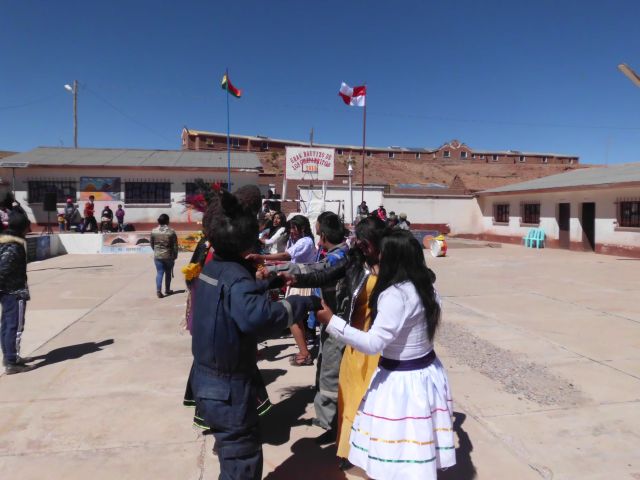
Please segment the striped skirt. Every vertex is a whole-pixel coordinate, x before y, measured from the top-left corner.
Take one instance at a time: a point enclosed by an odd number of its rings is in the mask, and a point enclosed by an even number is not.
[[[403,479],[437,480],[437,469],[455,466],[455,451],[453,425],[453,406],[446,371],[437,357],[430,366],[419,370],[405,371],[391,371],[378,367],[357,412],[350,436],[351,449],[349,455],[349,461],[363,469],[370,478],[378,480]]]

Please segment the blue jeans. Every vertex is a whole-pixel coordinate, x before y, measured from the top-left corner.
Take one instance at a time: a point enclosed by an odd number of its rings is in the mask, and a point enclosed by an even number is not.
[[[174,260],[154,259],[155,266],[157,271],[156,280],[156,289],[159,293],[161,290],[162,282],[162,278],[164,274],[165,280],[165,291],[169,291],[170,289],[172,274],[173,274]]]
[[[0,293],[0,303],[2,306],[2,313],[0,319],[0,332],[1,346],[3,354],[3,362],[6,364],[12,364],[16,362],[19,354],[21,338],[24,327],[26,305],[26,301],[13,294]]]

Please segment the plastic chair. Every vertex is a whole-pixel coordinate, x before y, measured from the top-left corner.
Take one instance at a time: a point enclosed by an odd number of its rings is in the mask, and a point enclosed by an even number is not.
[[[534,239],[535,235],[535,230],[537,229],[531,228],[523,238],[523,243],[525,247],[531,247],[532,245],[532,240]]]
[[[534,236],[535,237],[530,240],[530,247],[533,248],[535,242],[535,247],[538,248],[542,248],[544,247],[544,243],[545,235],[543,230],[539,228],[535,229]]]

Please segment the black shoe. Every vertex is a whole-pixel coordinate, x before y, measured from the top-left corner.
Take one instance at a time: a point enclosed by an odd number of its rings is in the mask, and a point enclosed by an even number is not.
[[[319,445],[325,445],[333,443],[335,443],[337,435],[335,430],[331,429],[326,431],[322,434],[319,436],[315,438],[315,443]]]
[[[164,295],[167,296],[174,294],[174,291],[169,289],[170,290],[166,290]]]
[[[164,296],[161,291],[157,291],[157,297],[159,298],[163,298]]]
[[[8,364],[5,368],[5,372],[8,376],[9,375],[26,372],[32,370],[34,366],[30,366],[22,364]]]
[[[24,365],[27,363],[34,361],[35,359],[31,357],[23,357],[17,356],[15,361],[10,364],[15,365]],[[2,364],[5,368],[8,364],[3,358]]]
[[[340,470],[345,471],[350,469],[354,467],[354,466],[348,459],[344,458],[340,458],[339,461],[338,466]]]

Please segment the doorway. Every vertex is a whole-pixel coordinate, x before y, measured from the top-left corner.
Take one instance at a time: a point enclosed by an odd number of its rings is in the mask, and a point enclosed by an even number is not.
[[[558,208],[559,244],[560,248],[566,249],[570,249],[570,203],[558,203]]]
[[[587,202],[582,204],[582,210],[581,221],[583,232],[583,239],[582,237],[583,248],[588,251],[595,251],[595,203],[591,202]]]

